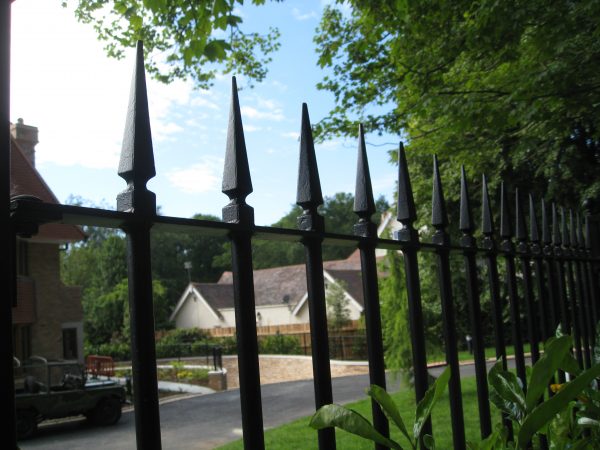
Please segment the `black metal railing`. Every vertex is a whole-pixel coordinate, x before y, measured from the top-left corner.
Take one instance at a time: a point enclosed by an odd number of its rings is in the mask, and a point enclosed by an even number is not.
[[[539,339],[548,337],[560,322],[565,333],[573,333],[575,352],[582,367],[590,366],[598,313],[598,251],[592,218],[585,218],[585,234],[580,221],[564,211],[559,222],[558,209],[552,204],[552,238],[546,207],[542,202],[542,240],[538,235],[535,205],[530,197],[530,233],[525,226],[525,217],[519,193],[515,192],[516,242],[515,247],[507,189],[502,186],[498,246],[487,182],[483,180],[482,211],[482,241],[477,246],[466,177],[462,171],[459,229],[463,234],[458,245],[451,242],[441,179],[436,158],[434,162],[432,225],[435,231],[431,242],[422,242],[414,224],[417,218],[404,148],[400,144],[397,217],[403,226],[392,239],[378,238],[371,217],[375,210],[362,126],[360,130],[354,211],[359,217],[352,236],[326,232],[318,207],[323,203],[307,107],[303,104],[297,203],[305,210],[298,220],[298,230],[255,226],[252,208],[244,200],[252,191],[237,90],[234,78],[222,191],[231,199],[223,209],[223,222],[156,216],[156,197],[145,185],[155,174],[141,43],[138,48],[122,153],[118,171],[128,186],[118,197],[116,211],[44,203],[20,198],[9,203],[9,161],[10,143],[8,114],[9,68],[9,2],[0,2],[0,184],[5,203],[2,212],[2,248],[11,268],[15,235],[36,225],[51,222],[119,228],[127,233],[132,357],[137,445],[140,449],[161,449],[160,422],[158,405],[149,229],[196,230],[203,235],[228,236],[232,244],[232,263],[244,448],[255,450],[264,448],[251,245],[253,239],[273,239],[300,243],[305,247],[308,300],[311,329],[315,408],[333,401],[321,247],[323,243],[360,248],[370,382],[385,387],[385,371],[375,252],[376,247],[402,252],[404,259],[416,398],[421,399],[429,386],[418,258],[419,252],[431,252],[436,259],[446,361],[453,368],[450,384],[450,402],[454,449],[465,449],[465,433],[455,324],[455,304],[450,267],[450,254],[463,255],[475,362],[481,433],[483,437],[492,432],[481,320],[480,292],[490,289],[496,357],[506,357],[503,312],[506,299],[500,293],[498,258],[503,259],[512,336],[518,376],[526,384],[521,317],[525,318],[534,361],[539,357]],[[16,447],[12,362],[11,307],[15,297],[14,270],[2,271],[6,295],[1,314],[1,343],[5,359],[0,385],[4,438],[11,449]],[[335,432],[331,429],[318,431],[319,449],[335,450]],[[388,422],[376,404],[372,404],[376,429],[388,436]],[[486,263],[487,287],[481,282],[477,261]],[[431,423],[424,430],[431,433]]]

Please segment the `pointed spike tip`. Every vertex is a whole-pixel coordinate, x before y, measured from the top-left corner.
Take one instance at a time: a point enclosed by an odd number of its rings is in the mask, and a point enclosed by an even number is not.
[[[300,143],[300,150],[298,180],[297,189],[297,204],[306,209],[314,209],[323,204],[323,200],[313,138],[307,104],[303,102],[302,107],[302,113]]]
[[[560,227],[558,216],[558,212],[555,203],[552,203],[552,229],[553,241],[553,245],[558,245],[558,246],[562,244],[561,238]]]
[[[409,173],[407,165],[406,155],[403,143],[401,141],[399,145],[398,166],[398,189],[397,212],[397,219],[406,226],[411,225],[416,219],[416,210]]]
[[[468,191],[468,187],[464,165],[461,165],[461,183],[460,206],[460,216],[459,229],[463,232],[468,234],[473,232],[474,226],[472,219],[472,214],[469,196]]]
[[[247,155],[237,87],[236,78],[232,76],[232,90],[227,139],[225,160],[222,185],[222,192],[226,194],[231,200],[235,199],[242,203],[253,190]]]
[[[515,234],[517,239],[521,241],[525,241],[527,239],[527,235],[525,219],[525,215],[522,206],[519,192],[518,187],[515,191],[515,202],[516,230]]]
[[[448,220],[442,186],[441,177],[439,170],[439,164],[437,155],[433,155],[433,183],[432,206],[432,225],[439,229],[445,228],[448,224]]]
[[[147,92],[142,41],[138,41],[136,51],[136,58],[132,80],[124,134],[118,170],[118,174],[128,182],[133,180],[139,183],[145,183],[156,175],[154,160]]]
[[[482,177],[482,233],[487,236],[491,236],[493,234],[494,230],[493,215],[492,217],[491,207],[488,188],[487,179],[484,174]]]
[[[530,238],[532,242],[539,242],[540,239],[535,210],[535,203],[532,195],[530,193],[529,197],[530,219]]]
[[[510,214],[508,200],[508,194],[506,186],[503,181],[501,184],[501,216],[500,235],[502,238],[509,239],[512,237],[512,231],[510,221]]]
[[[359,124],[358,137],[358,150],[354,205],[353,211],[358,214],[360,218],[366,219],[370,219],[371,215],[375,213],[376,209],[373,194],[369,167],[364,136],[363,124]]]
[[[550,219],[548,216],[548,211],[546,207],[546,203],[543,197],[541,202],[542,218],[542,242],[546,245],[552,244],[552,236],[550,230]]]

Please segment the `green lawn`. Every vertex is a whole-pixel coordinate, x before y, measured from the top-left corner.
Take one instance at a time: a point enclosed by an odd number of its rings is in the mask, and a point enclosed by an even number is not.
[[[445,354],[442,352],[429,355],[427,359],[429,363],[440,362],[445,362]],[[463,351],[459,351],[459,361],[467,361],[474,360],[474,355],[465,350]],[[486,359],[495,358],[495,347],[489,347],[485,349],[485,355]],[[514,347],[511,345],[506,345],[506,351],[507,355],[514,355]],[[530,347],[529,343],[524,343],[524,352],[526,353],[530,352]]]
[[[308,426],[309,416],[276,428],[265,431],[265,443],[267,449],[279,449],[283,450],[296,449],[308,450],[317,448],[316,432]],[[462,383],[463,391],[463,401],[467,440],[479,440],[479,423],[475,381],[474,377],[464,378]],[[433,413],[433,425],[437,448],[444,449],[452,448],[452,438],[448,397],[447,392],[437,405]],[[415,407],[413,390],[407,388],[403,388],[392,396],[399,408],[408,429],[411,430]],[[344,450],[365,449],[372,449],[374,444],[342,431],[336,430],[337,447]],[[366,400],[347,405],[358,412],[371,419],[370,402]],[[218,448],[224,450],[243,449],[242,441],[240,440]],[[395,427],[392,431],[392,438],[405,445]],[[501,415],[494,409],[493,423],[499,422]]]

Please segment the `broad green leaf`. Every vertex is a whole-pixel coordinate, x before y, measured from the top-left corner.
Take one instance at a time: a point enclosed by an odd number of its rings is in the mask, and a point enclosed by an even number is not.
[[[536,432],[559,412],[567,407],[568,403],[575,398],[590,384],[592,380],[600,375],[600,364],[598,364],[580,374],[577,378],[563,386],[561,390],[545,402],[535,408],[525,419],[519,432],[517,442],[522,448],[528,443]]]
[[[489,372],[488,377],[489,384],[492,389],[490,393],[490,398],[498,408],[512,416],[516,420],[520,422],[525,415],[526,411],[525,399],[518,380],[515,374],[511,372],[503,370],[502,361],[499,359]]]
[[[500,430],[496,430],[491,433],[488,437],[478,442],[474,442],[468,441],[467,444],[467,448],[471,450],[492,450],[496,448],[496,445],[501,444],[503,436]]]
[[[574,375],[578,375],[581,371],[581,370],[577,361],[569,351],[564,357],[560,365],[560,369],[566,372]]]
[[[313,416],[309,424],[313,428],[318,430],[323,428],[336,427],[348,432],[396,450],[402,450],[402,448],[398,443],[386,438],[382,435],[361,415],[354,411],[339,405],[333,404],[322,406]]]
[[[402,418],[393,400],[385,390],[379,386],[375,385],[371,385],[367,392],[367,394],[375,400],[381,407],[387,417],[393,421],[405,437],[411,442],[413,442],[406,428]]]
[[[450,366],[447,366],[440,376],[428,390],[417,406],[414,425],[413,428],[413,435],[416,441],[419,437],[424,425],[430,415],[435,404],[439,399],[445,390],[447,386],[450,376]]]
[[[152,11],[156,13],[157,12],[164,12],[167,6],[167,0],[144,0],[143,5],[148,8]]]
[[[423,443],[425,447],[426,448],[430,450],[435,450],[436,446],[435,445],[435,441],[432,435],[426,434],[423,438]]]
[[[527,412],[530,412],[537,404],[541,396],[544,394],[551,379],[560,366],[565,357],[570,351],[572,339],[568,336],[563,336],[558,338],[554,339],[545,346],[545,351],[543,355],[533,367],[527,393],[525,398]]]

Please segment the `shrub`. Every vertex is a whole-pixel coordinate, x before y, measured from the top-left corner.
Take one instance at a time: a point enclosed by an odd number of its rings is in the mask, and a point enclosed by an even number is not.
[[[298,338],[294,336],[282,335],[278,333],[277,335],[264,336],[259,342],[259,353],[266,354],[301,354],[300,343]]]

